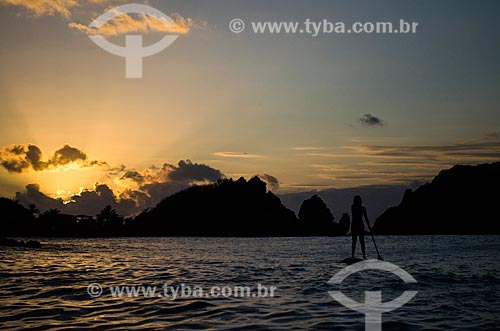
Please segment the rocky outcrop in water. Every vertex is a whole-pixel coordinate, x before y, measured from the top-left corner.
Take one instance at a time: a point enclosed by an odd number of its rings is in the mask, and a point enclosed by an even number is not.
[[[22,240],[18,240],[0,237],[0,246],[15,247],[36,248],[41,248],[41,244],[39,241],[31,240],[26,241]]]
[[[498,205],[500,194],[500,161],[495,163],[470,166],[456,165],[450,169],[441,171],[430,183],[421,186],[414,191],[410,190],[406,191],[400,204],[385,211],[376,221],[373,228],[374,233],[381,234],[401,234],[405,235],[416,234],[500,234],[500,219]]]
[[[338,231],[338,224],[333,222],[334,218],[330,210],[322,199],[315,193],[311,198],[304,200],[301,206],[298,214],[299,222],[299,232],[305,235],[315,236],[327,234],[336,234]]]

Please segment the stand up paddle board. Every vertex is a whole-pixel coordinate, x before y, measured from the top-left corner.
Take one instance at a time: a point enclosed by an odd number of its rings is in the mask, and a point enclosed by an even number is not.
[[[347,258],[341,261],[340,263],[347,264],[352,264],[357,263],[365,260],[362,259],[349,257],[350,258]]]

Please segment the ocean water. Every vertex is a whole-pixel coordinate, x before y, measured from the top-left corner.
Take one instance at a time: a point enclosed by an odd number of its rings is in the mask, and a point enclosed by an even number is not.
[[[417,280],[417,284],[406,284],[396,276],[384,271],[365,271],[350,276],[340,285],[331,285],[326,282],[344,267],[339,261],[350,255],[350,238],[126,238],[104,239],[42,239],[43,249],[0,248],[0,329],[47,330],[89,329],[138,330],[364,330],[364,315],[345,307],[329,296],[328,291],[340,290],[353,299],[363,302],[366,290],[380,290],[384,301],[392,300],[407,290],[415,290],[419,293],[406,305],[382,315],[382,330],[498,330],[500,323],[500,236],[430,236],[402,237],[388,236],[376,238],[382,257],[406,270]],[[165,284],[203,289],[203,295],[213,287],[249,286],[253,290],[259,285],[276,287],[274,295],[242,297],[231,296],[181,297],[164,296],[112,297],[110,286],[156,286],[161,288]],[[91,297],[87,290],[90,283],[100,283],[103,290],[101,297]],[[367,238],[368,257],[376,258],[371,239]]]

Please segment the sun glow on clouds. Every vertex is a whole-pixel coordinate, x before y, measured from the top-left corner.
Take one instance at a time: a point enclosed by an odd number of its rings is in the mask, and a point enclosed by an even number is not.
[[[74,12],[81,9],[86,6],[96,5],[99,6],[115,5],[121,3],[126,2],[126,0],[0,0],[0,4],[17,6],[25,9],[30,13],[36,16],[48,15],[49,16],[59,15],[68,18],[73,16]]]
[[[190,30],[193,23],[192,19],[183,17],[178,14],[172,14],[171,16],[173,23],[169,22],[162,18],[158,18],[140,13],[135,19],[132,15],[126,14],[122,14],[115,17],[105,24],[97,28],[92,28],[82,24],[76,23],[69,23],[68,26],[90,35],[117,36],[127,34],[131,32],[139,32],[143,33],[154,32],[162,32],[176,34],[187,34]]]
[[[64,212],[82,214],[94,214],[106,205],[111,205],[125,215],[132,215],[154,205],[162,199],[192,185],[208,183],[224,178],[223,174],[218,170],[204,164],[195,163],[188,160],[180,160],[177,165],[166,163],[159,167],[151,166],[142,170],[137,170],[124,165],[112,166],[107,162],[92,160],[82,150],[66,145],[55,152],[48,158],[44,158],[40,149],[35,145],[11,145],[0,149],[0,164],[5,171],[2,176],[15,177],[22,177],[26,189],[16,194],[16,199],[26,205],[34,203],[42,210],[57,208]]]
[[[92,159],[81,149],[66,145],[47,156],[43,155],[41,149],[35,145],[11,145],[0,149],[0,164],[5,171],[2,175],[6,178],[22,177],[25,184],[33,184],[15,197],[26,203],[33,201],[42,208],[56,206],[62,210],[81,213],[90,209],[93,213],[105,203],[113,205],[124,214],[128,215],[139,212],[145,208],[155,204],[164,197],[195,184],[213,182],[225,177],[222,172],[208,165],[194,163],[188,160],[173,164],[165,163],[160,166],[152,166],[141,169],[130,168],[124,165],[114,166],[107,162]],[[385,145],[352,145],[328,148],[324,147],[319,150],[315,147],[287,148],[285,163],[279,166],[284,169],[291,162],[300,163],[304,170],[303,179],[310,182],[304,189],[320,185],[339,188],[362,185],[419,182],[432,178],[440,170],[458,163],[473,164],[494,161],[500,156],[500,141],[492,140],[450,145],[421,146]],[[251,164],[247,171],[257,171],[257,162],[273,162],[274,156],[265,156],[240,152],[216,152],[212,154],[219,157],[220,164],[234,163],[236,168],[242,165]],[[270,188],[277,189],[281,183],[274,177],[266,174],[263,169],[260,176],[268,183]],[[285,189],[292,187],[285,182],[281,187]],[[254,175],[246,171],[245,175]]]
[[[93,6],[98,6],[102,7],[97,12],[106,10],[105,6],[117,5],[128,1],[121,0],[88,0],[84,1],[68,0],[0,0],[0,4],[11,5],[24,8],[30,13],[36,16],[42,16],[46,15],[50,16],[59,15],[74,22],[67,23],[69,27],[90,35],[117,36],[133,32],[139,32],[144,34],[152,32],[160,32],[176,34],[188,34],[194,25],[193,19],[181,16],[178,12],[170,15],[171,21],[143,14],[132,15],[123,13],[115,17],[105,24],[97,28],[91,28],[85,24],[78,23],[73,21],[76,15],[74,14],[83,14],[87,16],[87,11]],[[203,27],[206,23],[198,23],[196,27]],[[85,17],[85,21],[90,18]]]
[[[75,194],[73,192],[64,190],[62,189],[58,189],[56,192],[56,194],[52,196],[55,199],[61,199],[63,200],[63,204],[67,204],[75,201],[71,199]],[[80,192],[80,195],[84,188],[80,188]],[[77,194],[75,195],[79,195],[79,194]]]
[[[0,165],[9,172],[14,173],[19,173],[26,172],[30,170],[38,171],[51,170],[59,171],[60,170],[67,170],[92,167],[106,166],[107,162],[89,159],[86,154],[82,150],[66,145],[55,151],[51,157],[44,159],[42,151],[38,146],[32,144],[26,145],[18,144],[4,147],[0,149]]]
[[[70,10],[78,5],[78,1],[74,0],[0,0],[0,4],[6,4],[24,7],[26,9],[34,14],[38,16],[45,15],[53,15],[58,14],[67,17],[71,16]]]

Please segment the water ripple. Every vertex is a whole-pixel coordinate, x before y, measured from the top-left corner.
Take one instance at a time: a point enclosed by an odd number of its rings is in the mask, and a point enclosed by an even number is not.
[[[44,248],[37,250],[18,248],[0,248],[0,317],[2,329],[47,330],[89,329],[126,330],[357,330],[364,328],[364,315],[343,307],[326,293],[334,288],[325,283],[344,266],[338,262],[349,254],[350,238],[115,238],[111,239],[41,239]],[[496,330],[500,322],[500,266],[497,255],[500,237],[448,236],[422,237],[378,237],[378,245],[385,258],[409,271],[418,281],[412,288],[420,292],[409,304],[384,315],[383,330]],[[258,283],[278,287],[274,298],[236,297],[179,298],[174,301],[167,297],[116,298],[107,293],[98,298],[91,298],[86,291],[88,283],[101,283],[104,287],[126,285],[161,286],[166,282],[171,285],[185,284],[204,287],[232,285],[256,287]],[[384,301],[393,299],[411,287],[397,279],[377,274],[352,275],[339,289],[355,299],[362,301],[366,290],[383,290]],[[369,256],[376,256],[370,245]]]

